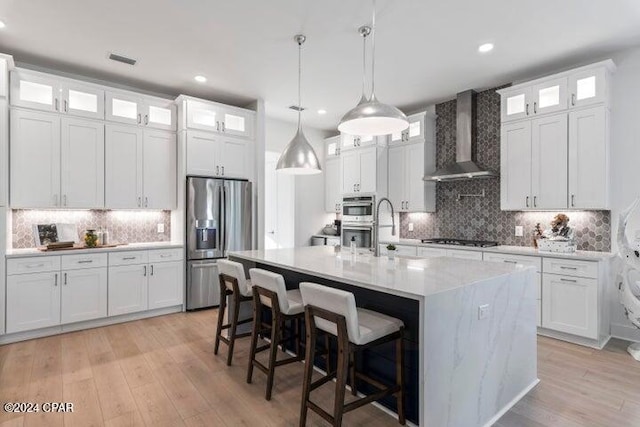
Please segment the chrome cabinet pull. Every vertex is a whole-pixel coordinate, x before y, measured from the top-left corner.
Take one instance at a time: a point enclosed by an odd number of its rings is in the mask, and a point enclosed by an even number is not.
[[[577,270],[577,267],[576,267],[560,266],[561,269],[570,270]]]
[[[219,131],[220,131],[220,123],[218,120],[216,123],[216,130]]]
[[[575,196],[573,193],[571,196],[571,206],[574,207],[575,205]]]
[[[122,260],[135,260],[136,258],[135,256],[132,256],[128,257],[123,257]]]
[[[31,264],[25,265],[25,268],[35,268],[44,267],[45,265],[44,263],[41,263],[37,264]]]
[[[142,203],[141,197],[138,197],[137,199],[137,203],[138,207],[141,207]]]
[[[149,116],[147,115],[145,115],[145,125],[148,125],[149,123]]]
[[[560,278],[560,281],[566,282],[577,283],[577,280],[572,279]]]
[[[65,99],[63,102],[64,108],[64,112],[68,112],[68,101]]]
[[[222,132],[226,132],[225,123],[226,122],[222,122]]]
[[[517,261],[507,260],[503,260],[504,263],[517,264]]]
[[[148,197],[145,197],[145,207],[148,207]]]
[[[67,285],[67,274],[65,271],[64,276],[64,285]]]
[[[67,194],[63,195],[63,205],[66,206],[67,206],[67,195],[65,195]]]
[[[526,196],[526,207],[529,207],[529,196]]]
[[[57,98],[55,98],[55,110],[58,111],[59,111],[59,99]]]
[[[533,203],[534,207],[537,207],[537,196],[533,196]]]
[[[216,166],[216,175],[219,175],[220,171],[220,167],[218,166]]]
[[[409,201],[407,201],[405,202],[406,206],[407,211],[409,208]]]
[[[571,96],[571,105],[574,106],[575,106],[575,103],[576,99],[575,94],[572,93]]]
[[[137,118],[137,123],[140,124],[141,124],[142,120],[142,116],[141,113],[138,113]]]
[[[58,273],[55,273],[54,278],[55,276],[54,282],[54,286],[58,286]]]
[[[53,196],[53,200],[54,206],[58,206],[58,194],[54,194]]]
[[[144,270],[144,273],[143,274],[145,278],[147,275],[147,266],[145,266],[147,265],[143,266]]]
[[[533,106],[534,114],[537,114],[537,102],[534,102]]]
[[[527,102],[526,107],[526,114],[528,117],[529,113],[529,105]]]
[[[79,259],[78,264],[89,264],[93,262],[93,260],[80,260]]]
[[[221,166],[221,171],[223,173],[221,173],[223,177],[225,174],[225,167],[223,166]]]
[[[154,274],[154,267],[152,264],[150,267],[150,275],[153,276]]]

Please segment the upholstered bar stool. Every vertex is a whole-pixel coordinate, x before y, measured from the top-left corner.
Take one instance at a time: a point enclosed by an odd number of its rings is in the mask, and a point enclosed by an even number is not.
[[[305,309],[306,337],[306,357],[300,420],[300,426],[304,426],[306,422],[307,410],[311,409],[335,426],[341,426],[343,414],[388,395],[394,395],[397,400],[398,422],[405,425],[404,400],[403,332],[405,327],[401,320],[373,311],[356,307],[354,295],[349,292],[313,283],[303,282],[299,285]],[[386,385],[361,373],[355,371],[354,360],[352,356],[364,350],[394,340],[396,344],[396,384]],[[338,357],[336,370],[312,383],[314,345],[317,328],[336,336],[338,344]],[[310,400],[310,392],[334,378],[336,378],[334,407],[333,415],[328,413]],[[352,393],[356,395],[356,378],[367,382],[379,390],[374,393],[346,404],[344,402],[348,371],[351,370],[351,381]]]
[[[217,261],[219,274],[220,288],[220,301],[214,350],[214,354],[218,354],[220,340],[228,345],[227,365],[230,366],[232,362],[235,340],[238,338],[250,336],[252,332],[237,333],[237,326],[254,321],[251,318],[240,321],[238,320],[240,307],[241,302],[252,300],[252,284],[250,280],[246,278],[243,265],[237,262],[226,260]],[[233,297],[233,315],[228,314],[228,324],[223,323],[224,314],[227,307],[227,297]],[[228,337],[222,336],[222,331],[229,329]]]
[[[250,349],[250,355],[247,374],[247,383],[251,383],[254,365],[268,376],[265,397],[267,401],[271,399],[275,371],[276,367],[303,360],[304,355],[301,349],[300,322],[304,317],[304,309],[299,289],[287,290],[283,276],[266,270],[254,268],[250,270],[250,275],[253,286],[254,314],[254,323]],[[280,344],[285,351],[285,343],[295,341],[296,356],[277,360],[277,349]],[[271,315],[271,323],[267,324],[261,321],[262,306],[270,307]],[[267,367],[256,359],[256,354],[269,349],[269,356]],[[266,336],[270,330],[270,343],[258,347],[258,335]],[[286,321],[291,321],[293,335],[285,336]]]

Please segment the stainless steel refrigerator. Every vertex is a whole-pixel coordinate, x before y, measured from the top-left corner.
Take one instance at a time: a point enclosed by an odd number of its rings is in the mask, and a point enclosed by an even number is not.
[[[210,307],[219,305],[219,285],[217,259],[226,257],[229,251],[248,250],[252,248],[252,184],[245,180],[229,180],[201,177],[187,177],[186,211],[187,283],[187,310]]]

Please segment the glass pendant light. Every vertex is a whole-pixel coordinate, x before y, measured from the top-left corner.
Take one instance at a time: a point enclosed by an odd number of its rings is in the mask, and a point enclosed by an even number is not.
[[[296,134],[283,151],[277,163],[276,170],[283,173],[303,175],[317,174],[322,172],[320,164],[314,149],[305,136],[301,127],[301,57],[302,45],[307,38],[303,35],[297,35],[293,38],[299,47],[298,76],[298,124]]]
[[[363,37],[365,45],[367,36],[372,32],[372,71],[371,96],[368,100],[365,94],[364,79],[366,72],[365,66],[363,69],[363,90],[362,97],[358,105],[344,115],[338,127],[339,131],[350,135],[369,136],[384,135],[401,132],[409,126],[408,120],[405,114],[397,108],[391,105],[382,103],[375,97],[375,19],[376,13],[375,0],[373,0],[373,9],[372,28],[366,31],[370,27],[360,27],[359,32]]]

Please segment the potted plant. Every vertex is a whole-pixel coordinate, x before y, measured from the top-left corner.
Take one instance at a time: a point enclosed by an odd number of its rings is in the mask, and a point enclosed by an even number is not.
[[[387,251],[387,255],[389,260],[394,260],[395,258],[396,250],[396,246],[392,244],[388,244],[386,247]]]

